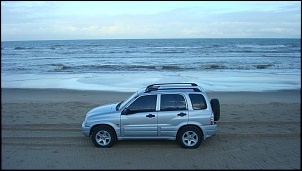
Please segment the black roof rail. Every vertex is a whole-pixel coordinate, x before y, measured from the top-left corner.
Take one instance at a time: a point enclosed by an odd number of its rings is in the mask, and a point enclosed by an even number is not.
[[[195,83],[163,83],[159,84],[152,84],[146,87],[145,92],[155,91],[156,90],[164,90],[179,89],[192,89],[196,92],[200,92],[201,91],[197,88],[189,87],[176,87],[173,88],[169,87],[171,88],[166,87],[168,88],[163,88],[159,89],[160,85],[176,85],[185,84],[189,85],[188,84],[192,86],[199,86]]]
[[[162,85],[172,85],[175,84],[173,85],[187,84],[187,85],[190,84],[192,86],[199,86],[195,83],[162,83],[158,84],[152,84],[148,86],[147,87],[147,88],[150,87]]]
[[[193,88],[188,87],[184,87],[174,88],[176,87],[172,88],[164,88],[158,89],[158,87],[154,88],[147,89],[146,88],[145,93],[158,90],[172,90],[187,89],[188,90],[189,89],[193,90],[195,92],[202,92],[197,88],[195,88],[191,87]]]

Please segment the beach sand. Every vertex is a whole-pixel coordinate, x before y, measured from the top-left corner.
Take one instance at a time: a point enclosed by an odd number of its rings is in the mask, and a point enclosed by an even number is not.
[[[84,137],[81,131],[81,125],[87,112],[98,105],[122,101],[133,93],[129,93],[102,91],[84,91],[57,89],[7,89],[1,88],[1,169],[8,169],[132,169],[267,169],[301,169],[301,90],[262,92],[208,92],[209,98],[219,98],[221,106],[221,116],[218,125],[217,135],[209,138],[201,143],[200,147],[196,149],[182,149],[176,141],[147,141],[143,140],[119,141],[110,148],[104,149],[95,147],[90,138]]]

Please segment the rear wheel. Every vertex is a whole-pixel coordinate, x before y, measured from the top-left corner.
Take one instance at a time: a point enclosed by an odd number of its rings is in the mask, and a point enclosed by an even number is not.
[[[113,130],[110,127],[106,126],[100,126],[96,128],[95,128],[92,135],[92,140],[95,146],[97,147],[106,148],[110,147],[114,144],[115,140],[115,134]]]
[[[202,135],[201,131],[197,128],[192,126],[187,126],[189,127],[185,127],[180,130],[177,136],[177,139],[180,144],[183,148],[198,148],[201,143],[202,139]]]

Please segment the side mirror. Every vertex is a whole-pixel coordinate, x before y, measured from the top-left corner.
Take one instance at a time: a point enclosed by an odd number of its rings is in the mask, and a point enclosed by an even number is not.
[[[121,115],[127,115],[131,113],[130,109],[126,108],[121,112]]]

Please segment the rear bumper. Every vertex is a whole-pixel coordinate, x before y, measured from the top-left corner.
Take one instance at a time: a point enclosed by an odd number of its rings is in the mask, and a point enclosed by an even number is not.
[[[203,131],[203,135],[204,134],[203,138],[205,141],[205,139],[210,137],[216,135],[217,130],[217,126],[216,123],[213,125],[204,126],[202,127]]]

